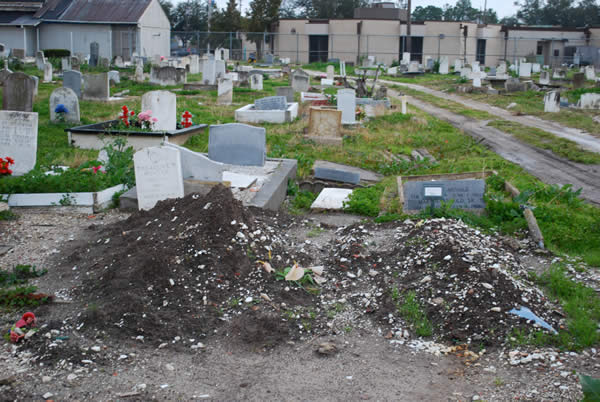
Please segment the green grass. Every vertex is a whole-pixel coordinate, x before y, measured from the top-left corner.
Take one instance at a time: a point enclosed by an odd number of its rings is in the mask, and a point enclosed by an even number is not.
[[[433,332],[433,327],[422,307],[416,298],[416,293],[413,291],[409,291],[404,295],[404,299],[399,306],[398,309],[401,315],[412,327],[415,332],[418,336],[427,337],[431,336]]]

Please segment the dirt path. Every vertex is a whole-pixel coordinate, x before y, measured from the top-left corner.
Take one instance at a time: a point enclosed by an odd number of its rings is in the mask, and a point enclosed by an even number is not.
[[[533,116],[525,115],[521,116],[513,115],[510,111],[456,95],[443,92],[414,84],[401,83],[393,81],[378,80],[387,85],[397,85],[412,89],[444,99],[450,100],[461,104],[471,109],[476,110],[483,111],[503,119],[516,122],[523,125],[543,130],[556,136],[570,140],[577,143],[584,149],[595,152],[600,152],[600,140],[586,132],[575,128],[567,127],[556,122],[546,120]]]
[[[589,201],[600,205],[600,165],[587,165],[571,162],[558,157],[551,152],[537,148],[520,141],[511,135],[492,127],[487,126],[488,122],[469,118],[432,105],[409,96],[409,103],[426,112],[442,120],[446,121],[475,138],[501,156],[506,159],[521,166],[527,171],[544,182],[550,184],[572,184],[575,189],[582,188],[582,196]],[[390,96],[399,97],[398,91],[388,90]]]

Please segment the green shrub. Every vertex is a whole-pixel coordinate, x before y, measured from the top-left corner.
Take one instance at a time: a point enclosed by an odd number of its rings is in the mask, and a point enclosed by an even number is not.
[[[379,214],[380,208],[380,201],[384,188],[380,185],[364,188],[356,188],[351,194],[348,201],[344,202],[344,210],[347,212],[362,215],[375,217]]]
[[[297,209],[309,209],[314,201],[316,199],[317,195],[309,191],[299,191],[297,195],[292,202],[292,206]]]

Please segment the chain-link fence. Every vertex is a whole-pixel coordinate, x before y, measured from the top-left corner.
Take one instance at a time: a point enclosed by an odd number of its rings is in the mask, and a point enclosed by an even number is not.
[[[218,48],[228,49],[230,60],[268,60],[269,54],[280,58],[288,58],[292,63],[301,64],[334,60],[344,60],[348,63],[360,64],[368,56],[374,56],[377,61],[390,65],[402,59],[403,53],[409,51],[407,36],[398,35],[344,34],[315,35],[272,33],[225,32],[179,32],[173,31],[171,35],[171,51],[173,55],[198,54],[212,53]],[[451,64],[457,59],[466,62],[478,61],[483,65],[491,66],[496,65],[502,60],[513,62],[523,59],[543,65],[556,66],[564,64],[593,65],[600,66],[599,48],[600,38],[587,38],[580,32],[563,32],[556,36],[543,35],[529,36],[506,35],[502,32],[497,36],[454,36],[441,34],[437,35],[412,36],[410,42],[411,60],[423,63],[428,57],[437,60],[446,56]]]

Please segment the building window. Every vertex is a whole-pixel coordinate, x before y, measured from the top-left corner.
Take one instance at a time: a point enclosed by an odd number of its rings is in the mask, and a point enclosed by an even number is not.
[[[417,61],[421,64],[423,61],[423,37],[411,36],[411,61]],[[402,58],[402,54],[407,51],[406,48],[406,37],[401,35],[400,40],[400,49],[399,60],[403,59]]]
[[[554,57],[559,57],[560,55],[560,51],[559,49],[555,49],[553,53],[554,55]]]
[[[481,65],[485,65],[486,42],[486,40],[484,39],[478,39],[477,42],[477,46],[476,59]]]
[[[543,42],[537,42],[537,48],[536,55],[542,55],[543,53]]]

